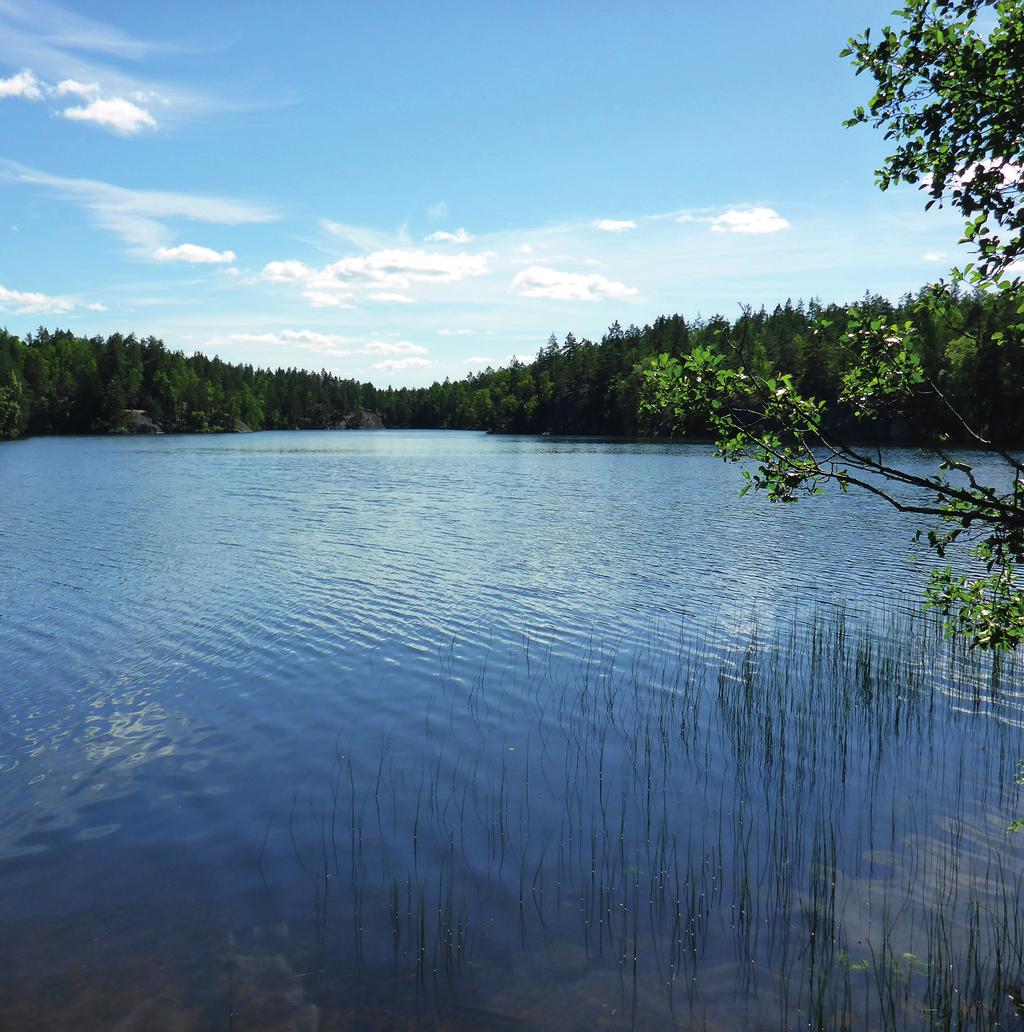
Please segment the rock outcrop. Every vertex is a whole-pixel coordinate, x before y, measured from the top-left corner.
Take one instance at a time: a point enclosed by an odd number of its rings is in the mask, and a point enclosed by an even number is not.
[[[360,407],[346,415],[340,420],[332,423],[329,429],[381,430],[385,429],[385,425],[379,413]]]
[[[126,432],[133,434],[161,434],[165,432],[162,426],[143,409],[125,409],[124,414],[124,427]]]

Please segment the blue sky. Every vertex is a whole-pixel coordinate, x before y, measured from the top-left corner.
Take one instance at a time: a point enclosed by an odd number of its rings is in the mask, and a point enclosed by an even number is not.
[[[771,305],[788,297],[851,301],[868,289],[894,297],[940,275],[954,260],[960,224],[947,212],[923,212],[923,196],[910,186],[882,195],[873,184],[885,143],[873,129],[843,129],[841,122],[871,91],[837,55],[849,34],[890,21],[891,2],[676,3],[295,3],[244,2],[64,5],[0,0],[0,230],[0,321],[15,333],[57,324],[87,334],[121,331],[163,337],[171,347],[265,365],[322,368],[378,383],[421,384],[534,353],[551,333],[598,337],[613,320],[641,325],[664,313],[736,315],[739,302]]]

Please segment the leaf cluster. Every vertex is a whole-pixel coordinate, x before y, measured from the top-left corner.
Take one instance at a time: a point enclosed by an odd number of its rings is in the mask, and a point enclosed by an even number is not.
[[[950,203],[965,216],[964,240],[977,248],[980,273],[987,279],[1008,272],[1024,251],[1024,0],[910,0],[895,13],[902,21],[898,28],[886,27],[874,39],[869,29],[851,40],[840,56],[850,58],[858,75],[868,73],[874,80],[876,90],[866,105],[857,107],[846,125],[868,124],[883,131],[885,139],[896,145],[877,171],[877,184],[884,190],[900,182],[916,184],[930,195],[926,207]]]

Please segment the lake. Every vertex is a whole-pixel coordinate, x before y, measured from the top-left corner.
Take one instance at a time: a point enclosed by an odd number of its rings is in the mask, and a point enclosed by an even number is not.
[[[26,440],[0,445],[0,1029],[570,1028],[1019,1028],[1024,944],[1024,835],[1005,832],[1024,805],[1015,777],[1024,753],[1020,666],[967,655],[919,614],[929,557],[913,552],[914,522],[871,498],[833,493],[789,507],[739,495],[740,476],[703,445],[394,431]],[[903,450],[897,460],[922,465],[925,455]]]

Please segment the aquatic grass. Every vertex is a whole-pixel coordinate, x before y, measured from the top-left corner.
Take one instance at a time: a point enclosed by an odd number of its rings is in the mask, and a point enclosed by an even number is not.
[[[319,962],[318,992],[329,1002],[386,982],[392,989],[386,1005],[367,994],[365,1006],[450,1016],[466,1005],[486,1008],[509,985],[528,984],[537,958],[580,957],[560,995],[578,990],[583,1011],[621,1016],[623,1023],[707,1027],[768,1022],[819,1029],[1009,1028],[1018,1019],[1024,936],[1020,837],[1006,835],[1007,815],[1020,811],[1020,789],[1005,777],[1019,751],[1021,670],[1012,657],[993,664],[947,640],[928,618],[895,610],[868,627],[836,609],[774,627],[677,635],[655,632],[632,648],[594,635],[582,653],[568,657],[527,635],[520,648],[466,663],[454,639],[439,657],[438,683],[428,708],[388,734],[339,746],[324,794],[297,784],[287,821],[293,864],[312,889],[312,933]],[[273,836],[269,825],[260,864],[269,866]]]

